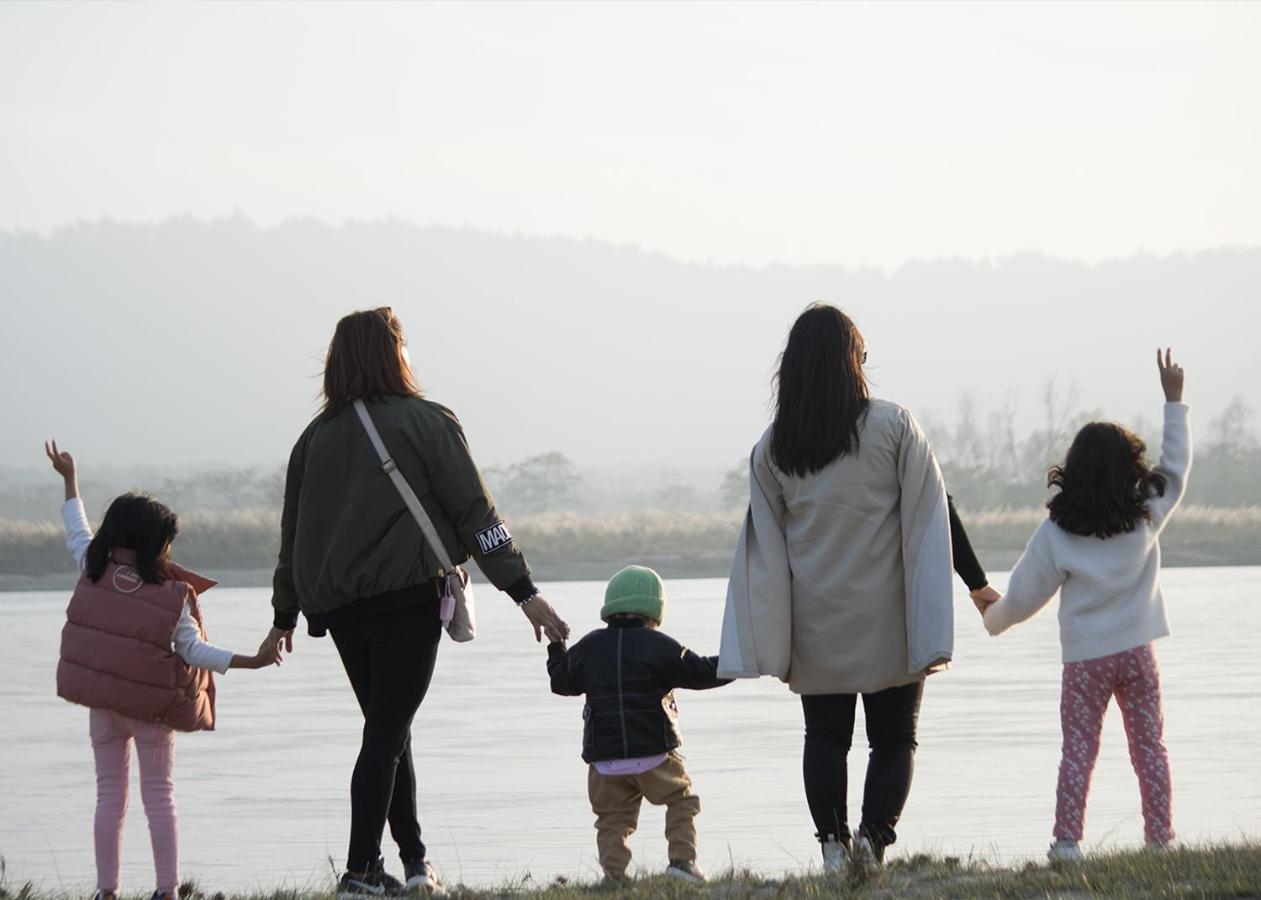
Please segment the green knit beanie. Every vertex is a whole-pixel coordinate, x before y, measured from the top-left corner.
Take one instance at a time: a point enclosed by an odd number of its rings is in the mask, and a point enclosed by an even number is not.
[[[661,625],[663,619],[666,599],[663,582],[658,573],[647,567],[633,565],[625,568],[614,575],[606,587],[605,600],[600,615],[604,621],[617,614],[629,614],[641,616]]]

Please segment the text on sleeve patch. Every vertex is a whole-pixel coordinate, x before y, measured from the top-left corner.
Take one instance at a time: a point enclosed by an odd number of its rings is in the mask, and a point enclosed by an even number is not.
[[[476,537],[482,554],[484,555],[492,553],[508,545],[513,539],[504,522],[498,522],[491,526],[477,533]]]

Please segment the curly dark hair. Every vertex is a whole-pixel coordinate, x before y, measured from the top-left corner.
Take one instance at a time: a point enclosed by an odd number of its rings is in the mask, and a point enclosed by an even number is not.
[[[1140,522],[1151,521],[1147,503],[1153,495],[1163,496],[1166,486],[1165,477],[1154,470],[1145,458],[1146,447],[1144,441],[1131,431],[1115,423],[1093,422],[1083,426],[1074,439],[1063,464],[1052,466],[1048,473],[1048,487],[1059,488],[1058,492],[1047,504],[1052,521],[1070,533],[1104,539],[1118,534],[1133,532]]]
[[[792,327],[775,378],[776,399],[771,446],[772,460],[783,472],[803,477],[820,470],[837,458],[858,451],[860,427],[869,405],[869,388],[862,368],[866,355],[864,340],[851,318],[833,306],[815,302],[799,316]]]

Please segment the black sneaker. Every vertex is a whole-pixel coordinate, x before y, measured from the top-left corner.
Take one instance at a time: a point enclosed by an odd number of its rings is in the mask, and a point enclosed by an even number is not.
[[[384,860],[379,858],[363,875],[355,875],[349,872],[344,873],[337,886],[337,900],[353,900],[353,898],[378,897],[400,897],[406,892],[404,884],[384,871]]]
[[[440,897],[447,897],[447,891],[435,874],[433,868],[427,861],[422,860],[418,862],[404,862],[405,890],[409,893],[417,893]]]

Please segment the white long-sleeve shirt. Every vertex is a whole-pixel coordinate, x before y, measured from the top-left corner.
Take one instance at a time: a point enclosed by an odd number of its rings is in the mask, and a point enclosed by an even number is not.
[[[1138,647],[1170,633],[1159,577],[1161,532],[1185,491],[1192,456],[1187,404],[1165,403],[1161,457],[1154,469],[1167,479],[1163,496],[1153,495],[1147,503],[1151,521],[1139,523],[1135,530],[1103,539],[1069,533],[1048,519],[1038,527],[1012,572],[1006,595],[987,609],[984,616],[985,627],[993,636],[1033,616],[1060,591],[1059,620],[1063,662],[1089,660]]]
[[[189,666],[210,670],[222,674],[228,670],[234,653],[230,650],[219,647],[202,640],[200,628],[193,617],[190,603],[186,600],[173,635],[173,649]],[[93,536],[81,499],[74,498],[65,502],[62,508],[62,517],[66,532],[66,545],[77,566],[82,570],[87,549]]]

